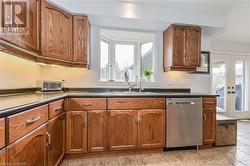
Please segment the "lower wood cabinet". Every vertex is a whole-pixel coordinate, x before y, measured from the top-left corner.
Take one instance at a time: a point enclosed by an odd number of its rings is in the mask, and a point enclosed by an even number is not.
[[[107,120],[106,116],[107,112],[106,110],[91,110],[90,112],[89,110],[87,114],[88,118],[88,134],[87,132],[88,138],[88,152],[95,152],[106,151],[107,149],[107,124],[106,120]]]
[[[19,165],[38,166],[43,166],[47,165],[46,162],[46,155],[47,145],[46,147],[47,139],[47,129],[46,125],[44,125],[35,130],[18,140],[8,147],[7,153],[8,157],[8,165]]]
[[[49,141],[48,146],[48,166],[50,166],[59,165],[59,164],[63,158],[65,150],[65,121],[66,123],[65,113],[63,113],[53,119],[49,121],[48,126]]]
[[[66,134],[66,153],[70,154],[81,153],[86,153],[87,151],[87,111],[70,111],[66,113],[67,124],[66,129],[67,136]]]
[[[138,114],[139,118],[138,135],[138,144],[139,148],[147,148],[160,147],[164,147],[165,143],[165,110],[163,109],[149,109],[147,110],[139,110]]]
[[[7,153],[7,151],[8,150],[4,149],[0,151],[0,165],[3,166],[7,165],[7,155],[6,157]]]
[[[109,117],[108,121],[109,125],[108,126],[108,142],[110,150],[119,150],[132,149],[136,149],[137,147],[137,140],[138,134],[137,130],[138,116],[138,111],[136,110],[109,110]]]
[[[216,108],[204,108],[203,111],[203,144],[206,145],[211,145],[215,143],[216,127]]]

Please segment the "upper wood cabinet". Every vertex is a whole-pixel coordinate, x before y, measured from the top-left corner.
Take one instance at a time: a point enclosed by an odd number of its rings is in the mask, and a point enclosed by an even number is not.
[[[110,150],[119,150],[132,149],[136,149],[137,147],[137,138],[138,134],[137,130],[138,116],[138,111],[136,110],[109,110],[109,117],[108,136],[109,146]]]
[[[67,154],[82,153],[86,153],[87,151],[87,111],[70,111],[66,113],[67,126],[66,129],[67,136],[66,134],[66,152]]]
[[[59,164],[63,158],[65,150],[65,126],[66,122],[65,113],[60,114],[60,115],[49,121],[48,126],[48,133],[50,138],[49,139],[50,141],[48,145],[48,166],[52,166],[59,165]]]
[[[138,144],[139,148],[147,148],[160,147],[164,147],[165,143],[165,110],[163,109],[146,109],[144,110],[139,110],[138,114],[139,119],[138,134]]]
[[[9,146],[7,150],[8,155],[7,157],[8,161],[8,165],[18,165],[21,163],[24,165],[30,165],[28,166],[34,165],[39,166],[43,166],[47,165],[46,162],[46,151],[47,147],[46,146],[47,142],[46,125],[44,125],[39,128],[28,134],[24,137],[23,137]]]
[[[26,2],[26,4],[27,18],[23,17],[23,20],[19,21],[27,24],[22,28],[15,28],[16,25],[8,25],[11,27],[15,29],[19,29],[23,33],[15,34],[6,34],[0,33],[0,39],[2,39],[22,48],[23,48],[29,51],[37,52],[41,49],[39,48],[40,42],[40,9],[41,1],[39,0],[29,0],[24,2]],[[1,9],[3,9],[3,3],[9,3],[8,5],[12,4],[14,2],[10,0],[5,0],[4,2],[0,4]],[[1,23],[1,27],[5,27],[2,21]],[[8,16],[4,17],[7,18]]]
[[[178,71],[195,71],[197,67],[201,66],[200,65],[201,51],[201,29],[198,27],[182,26],[176,25],[172,25],[164,31],[163,38],[163,65],[164,71],[169,71],[173,70]]]
[[[74,55],[73,60],[76,62],[82,63],[86,65],[86,67],[89,67],[90,58],[89,55],[89,22],[87,17],[85,16],[73,16],[73,39]]]
[[[42,33],[41,37],[42,41],[41,40],[42,48],[42,55],[50,58],[62,60],[71,61],[73,60],[72,36],[72,15],[50,3],[45,0],[43,0],[42,3],[42,18],[41,16]]]

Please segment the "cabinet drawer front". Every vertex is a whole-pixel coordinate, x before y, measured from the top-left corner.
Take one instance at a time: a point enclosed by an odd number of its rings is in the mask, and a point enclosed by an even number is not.
[[[108,109],[164,109],[165,107],[165,99],[163,98],[121,98],[115,99],[112,98],[108,99]]]
[[[99,110],[106,109],[106,98],[71,98],[70,101],[70,109],[73,110]]]
[[[19,113],[18,114],[7,117],[8,124],[9,128],[8,130],[9,136],[9,143],[11,143],[23,136],[29,132],[40,126],[47,121],[48,121],[48,105],[45,105],[38,107],[25,112]]]
[[[216,107],[216,97],[206,97],[208,98],[203,98],[203,107],[206,108]]]
[[[61,113],[64,112],[64,106],[63,108],[64,104],[64,100],[60,100],[49,104],[49,119],[51,119],[55,117]]]
[[[0,121],[0,148],[3,148],[5,145],[5,118],[1,118]]]

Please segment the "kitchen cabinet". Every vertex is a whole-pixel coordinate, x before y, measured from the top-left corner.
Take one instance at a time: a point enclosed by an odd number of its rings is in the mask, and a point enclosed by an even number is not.
[[[6,137],[5,132],[6,132],[5,127],[5,118],[1,118],[0,121],[0,149],[4,147],[6,143],[5,138]]]
[[[66,136],[66,153],[70,154],[79,153],[86,153],[87,151],[87,111],[70,111],[66,113],[66,119],[67,123],[66,130],[67,135]]]
[[[73,60],[72,36],[72,15],[52,4],[45,0],[43,0],[42,3],[41,21],[42,29],[41,41],[42,49],[42,54],[43,56],[58,60],[71,61]]]
[[[138,116],[138,111],[136,110],[109,110],[109,117],[108,122],[109,120],[108,131],[108,136],[109,146],[110,150],[119,150],[132,149],[136,149],[137,147],[137,140],[138,134],[137,130]]]
[[[146,109],[144,110],[139,110],[138,112],[139,116],[138,135],[138,143],[139,148],[147,148],[160,147],[164,147],[165,143],[165,110],[163,109]]]
[[[215,97],[209,98],[203,98],[203,145],[208,147],[213,145],[215,143],[216,131],[216,99]]]
[[[41,1],[39,0],[30,0],[28,1],[24,1],[28,4],[26,4],[27,9],[27,17],[21,17],[20,22],[26,24],[23,28],[15,28],[15,24],[9,26],[13,28],[14,29],[19,29],[24,34],[4,34],[0,33],[0,38],[13,44],[20,47],[30,51],[39,52],[40,48],[39,49],[40,41],[40,9]],[[13,3],[10,1],[6,1],[3,3]],[[16,25],[19,26],[24,26],[22,25]]]
[[[88,152],[93,152],[106,151],[107,149],[107,126],[106,122],[107,118],[106,117],[107,111],[105,110],[91,110],[90,112],[89,110],[87,114],[88,118]]]
[[[65,113],[63,113],[48,122],[48,132],[49,136],[48,153],[48,165],[50,166],[59,165],[59,164],[63,158],[65,150],[65,124],[66,122]]]
[[[7,165],[7,155],[6,157],[7,153],[7,150],[6,149],[2,149],[0,152],[0,165],[4,165],[3,166]]]
[[[9,146],[7,151],[8,159],[8,164],[11,165],[28,165],[45,166],[46,164],[46,153],[47,145],[46,147],[47,142],[46,125],[43,125],[15,142]]]
[[[82,63],[88,68],[90,64],[89,49],[89,22],[87,17],[85,16],[73,16],[73,41],[74,51],[74,55],[73,59],[75,62]]]
[[[180,71],[195,71],[197,67],[201,66],[200,65],[201,51],[201,30],[199,27],[183,26],[176,25],[172,25],[164,31],[163,38],[163,63],[164,71],[173,71],[171,70]]]

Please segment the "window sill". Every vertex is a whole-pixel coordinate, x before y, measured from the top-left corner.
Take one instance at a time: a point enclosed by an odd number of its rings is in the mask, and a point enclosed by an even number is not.
[[[97,82],[97,85],[108,86],[115,86],[120,87],[118,86],[126,87],[127,89],[128,85],[126,82],[120,82],[106,81],[101,81]],[[155,87],[159,85],[159,83],[155,82],[151,82],[149,83],[142,83],[142,87]],[[140,86],[138,84],[137,83],[136,87]]]

